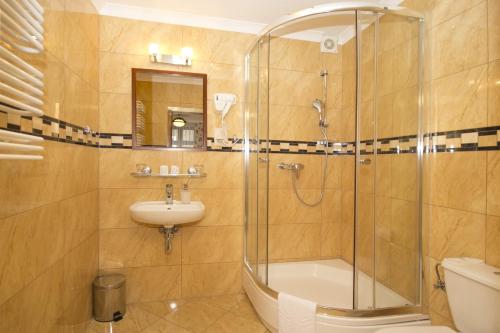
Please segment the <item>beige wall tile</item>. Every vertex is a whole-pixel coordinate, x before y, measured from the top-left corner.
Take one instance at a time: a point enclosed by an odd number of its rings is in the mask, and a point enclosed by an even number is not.
[[[418,70],[419,42],[418,38],[413,38],[407,40],[401,44],[394,48],[394,55],[395,59],[393,63],[394,66],[393,71],[393,78],[394,90],[398,90],[415,86],[418,82]],[[402,23],[411,26],[416,27],[416,23]]]
[[[0,303],[4,303],[8,299],[19,291],[32,281],[46,269],[53,264],[64,255],[64,231],[63,224],[64,220],[57,213],[57,204],[42,207],[38,209],[27,212],[5,220],[0,223],[3,250],[1,260],[1,273]],[[30,247],[25,245],[29,238]]]
[[[391,236],[391,228],[393,209],[393,201],[398,200],[387,197],[377,196],[375,198],[375,233],[377,237],[384,240],[389,241]]]
[[[280,224],[303,223],[321,223],[321,205],[313,207],[309,207],[303,204],[298,200],[293,191],[286,189],[288,190],[269,190],[269,224]],[[300,193],[302,199],[308,202],[314,202],[318,200],[320,194],[320,190],[302,190]]]
[[[181,49],[183,28],[179,26],[143,21],[139,21],[107,16],[100,16],[100,26],[101,32],[100,37],[100,51],[147,56],[149,52],[149,43],[156,43],[160,45],[160,51],[165,54],[179,54]]]
[[[493,215],[500,216],[500,190],[497,188],[500,183],[500,153],[496,151],[491,151],[487,153],[487,213]]]
[[[99,97],[100,104],[99,117],[99,131],[105,133],[132,133],[132,117],[131,94],[101,93]]]
[[[0,208],[0,217],[6,217],[78,194],[87,192],[97,188],[97,176],[98,154],[95,149],[46,141],[42,144],[45,149],[43,153],[44,159],[43,163],[33,161],[20,164],[15,161],[3,161],[0,165],[0,197],[2,201]],[[62,183],[60,179],[68,180]],[[47,188],[52,189],[47,192]]]
[[[319,51],[320,46],[319,43],[283,38],[273,38],[270,42],[270,47],[272,51],[270,55],[270,67],[273,69],[280,69],[315,73],[320,71],[322,62],[321,55]],[[304,61],[305,57],[309,61]]]
[[[381,238],[376,238],[375,245],[375,272],[377,280],[384,284],[389,285],[390,277],[390,267],[391,262],[390,249],[390,242]]]
[[[487,107],[488,113],[488,126],[495,126],[500,124],[500,60],[496,60],[488,64],[488,103]]]
[[[395,244],[415,252],[418,250],[418,239],[416,236],[418,233],[418,207],[416,201],[409,201],[394,199],[392,202],[391,231],[391,242]]]
[[[487,216],[486,231],[486,263],[493,266],[500,267],[500,217],[494,216]]]
[[[488,59],[487,50],[487,38],[486,1],[433,28],[432,57],[433,78],[437,78],[462,71],[469,68],[486,63]]]
[[[61,307],[61,299],[63,283],[63,265],[54,265],[27,287],[7,302],[0,306],[0,313],[2,313],[2,319],[0,322],[0,331],[5,332],[39,332],[44,333],[59,332],[63,329],[59,319]]]
[[[182,47],[189,47],[193,48],[193,62],[202,61],[223,64],[241,65],[244,54],[249,44],[253,39],[253,35],[226,31],[215,30],[193,27],[183,27],[182,38]],[[173,52],[179,54],[180,49]]]
[[[324,194],[324,198],[321,205],[321,214],[322,216],[321,221],[324,223],[340,223],[342,218],[342,190],[325,190]]]
[[[63,326],[65,330],[72,332],[81,332],[85,330],[88,325],[88,321],[92,318],[92,295],[90,292],[93,279],[96,277],[98,269],[98,256],[99,246],[98,248],[99,237],[97,231],[95,233],[70,252],[62,261],[62,265],[64,269],[63,277],[63,283],[64,289],[62,295],[62,303],[63,309],[60,313],[61,318],[60,322]]]
[[[218,263],[208,264],[186,265],[182,265],[182,297],[184,298],[230,294],[241,292],[241,263],[238,262],[234,263]]]
[[[59,202],[43,206],[3,220],[0,224],[3,251],[4,255],[0,256],[0,271],[2,271],[0,282],[0,304],[26,286],[44,271],[66,255],[69,251],[97,230],[97,217],[96,213],[97,205],[96,196],[91,193]]]
[[[195,226],[182,228],[182,264],[237,262],[241,260],[242,256],[243,242],[243,230],[241,226],[220,226],[198,227]]]
[[[327,174],[325,187],[328,189],[341,189],[341,184],[342,176],[341,172],[342,168],[342,160],[345,158],[342,156],[329,155],[327,161]]]
[[[438,25],[451,18],[458,15],[482,2],[482,0],[475,0],[471,1],[463,0],[441,0],[437,1],[431,1],[433,5],[432,10],[432,23],[434,26]]]
[[[488,6],[488,45],[489,59],[490,61],[500,59],[500,28],[499,24],[500,10],[500,4],[495,0],[487,0]]]
[[[109,269],[103,270],[104,273],[121,273],[125,275],[126,279],[126,283],[127,303],[155,301],[180,298],[181,296],[181,266],[155,266],[153,267],[141,267],[131,268]]]
[[[99,128],[99,117],[98,113],[99,101],[99,95],[97,91],[77,75],[66,69],[64,75],[64,120],[70,123],[87,125],[95,130]]]
[[[336,258],[340,257],[341,249],[341,223],[323,223],[321,226],[321,246],[320,253],[322,258]]]
[[[417,156],[414,154],[403,154],[399,155],[392,155],[391,168],[392,180],[391,184],[392,192],[392,197],[411,201],[416,199],[417,193],[416,181],[417,167]]]
[[[310,259],[320,257],[321,231],[321,224],[287,224],[285,225],[275,225],[269,226],[269,240],[268,244],[269,250],[269,260],[282,259]]]
[[[394,94],[388,94],[388,95],[377,97],[377,109],[376,113],[377,121],[377,134],[380,138],[393,136],[393,112]],[[380,81],[385,80],[381,78]]]
[[[379,36],[380,43],[379,47],[380,53],[394,48],[398,45],[405,41],[409,40],[414,32],[416,26],[413,21],[408,20],[401,16],[393,15],[389,15],[380,20],[380,38]]]
[[[459,257],[464,256],[484,259],[485,253],[485,245],[486,219],[485,215],[441,207],[433,206],[431,210],[430,231],[429,243],[430,249],[430,256],[439,261],[447,257]]]
[[[192,200],[198,200],[202,201],[206,208],[204,218],[196,223],[196,226],[234,225],[243,225],[243,190],[221,189],[212,190],[196,189],[192,191],[191,196]]]
[[[269,103],[272,105],[289,105],[310,107],[313,100],[319,97],[317,92],[321,92],[322,82],[318,74],[319,73],[312,73],[293,71],[274,69],[270,69],[269,96]]]
[[[431,167],[431,173],[432,181],[430,190],[431,202],[434,205],[477,212],[484,213],[486,209],[486,152],[467,152],[465,153],[439,153],[434,156]]]
[[[390,269],[390,282],[391,288],[395,290],[410,301],[414,302],[416,298],[415,292],[417,291],[418,276],[417,269],[418,257],[417,253],[391,244],[390,253],[390,260],[391,264]],[[415,265],[410,264],[415,262]]]
[[[269,131],[269,137],[273,139],[290,140],[315,141],[321,137],[321,133],[318,128],[317,117],[313,112],[310,105],[306,106],[276,105],[270,105],[269,110],[269,121],[271,125]],[[287,119],[287,121],[282,121],[283,119]]]
[[[199,165],[204,165],[204,170],[207,174],[207,177],[198,179],[191,181],[190,185],[192,189],[240,189],[243,185],[242,179],[243,165],[242,157],[241,153],[225,153],[203,152],[184,152],[182,156],[183,158],[183,170],[187,170],[188,166]]]
[[[243,86],[240,82],[243,75],[243,68],[240,63],[237,65],[217,63],[198,60],[199,61],[194,61],[191,67],[181,67],[177,68],[178,71],[187,72],[203,73],[207,74],[207,79],[209,83],[207,86],[207,94],[208,98],[213,98],[213,95],[222,91],[228,91],[243,99]]]
[[[175,235],[172,245],[173,247],[170,253],[165,253],[165,248],[164,235],[159,233],[157,228],[146,226],[141,226],[134,228],[110,229],[100,229],[99,263],[100,269],[105,269],[131,267],[178,265],[181,263],[181,240],[184,230],[179,234]]]
[[[418,90],[416,86],[395,92],[394,96],[392,108],[393,113],[392,116],[393,128],[392,135],[397,136],[412,135],[418,131],[417,124],[418,126]]]
[[[487,124],[487,77],[488,65],[483,65],[462,72],[439,79],[434,81],[433,98],[432,108],[437,118],[437,131],[443,131],[470,128],[485,127]]]

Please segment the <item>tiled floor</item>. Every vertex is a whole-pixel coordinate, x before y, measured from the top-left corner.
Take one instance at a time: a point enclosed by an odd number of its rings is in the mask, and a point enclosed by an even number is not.
[[[113,324],[112,333],[196,333],[200,332],[215,333],[262,333],[269,332],[260,321],[246,295],[245,294],[234,295],[174,301],[138,303],[127,305],[127,312],[124,319]],[[110,325],[93,321],[86,333],[111,333]]]

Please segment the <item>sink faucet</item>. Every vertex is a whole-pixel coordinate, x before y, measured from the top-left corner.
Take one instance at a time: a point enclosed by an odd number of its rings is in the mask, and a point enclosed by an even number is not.
[[[166,196],[166,204],[168,205],[172,205],[173,203],[173,195],[174,197],[173,189],[173,185],[171,184],[167,184],[165,188]]]

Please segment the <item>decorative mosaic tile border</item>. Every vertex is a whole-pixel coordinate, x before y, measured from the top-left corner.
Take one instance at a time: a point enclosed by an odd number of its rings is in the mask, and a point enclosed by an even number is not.
[[[9,114],[0,111],[0,128],[12,131],[39,136],[48,140],[102,148],[109,148],[132,149],[132,133],[93,133],[85,134],[83,127],[47,116],[39,117],[31,117]],[[424,144],[424,151],[428,153],[443,152],[500,150],[500,126],[488,127],[431,133],[425,134],[423,138]],[[416,153],[417,149],[417,135],[410,135],[397,137],[381,138],[375,144],[373,140],[363,140],[360,144],[360,151],[361,155],[373,154],[376,148],[378,154],[393,154]],[[324,146],[317,142],[281,140],[271,140],[267,142],[262,140],[258,142],[251,142],[251,151],[291,154],[313,154],[320,155],[324,154]],[[207,138],[207,150],[217,152],[240,152],[244,150],[243,139],[234,139],[226,144],[216,143],[213,138]],[[355,142],[329,142],[330,155],[353,155],[355,151]]]
[[[85,135],[83,127],[48,116],[38,117],[23,116],[2,112],[0,112],[0,128],[11,131],[38,136],[51,141],[63,142],[94,147],[98,147],[99,141],[99,134],[94,132]]]

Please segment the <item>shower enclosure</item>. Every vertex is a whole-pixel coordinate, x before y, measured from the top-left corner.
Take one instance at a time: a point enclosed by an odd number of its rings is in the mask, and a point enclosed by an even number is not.
[[[317,6],[286,17],[265,29],[253,44],[245,58],[245,258],[244,287],[262,319],[271,330],[276,330],[276,294],[285,292],[317,303],[326,332],[337,332],[334,325],[349,326],[355,333],[358,326],[378,328],[384,325],[428,324],[427,317],[421,314],[422,273],[421,242],[422,169],[423,139],[422,129],[423,19],[420,14],[401,7],[384,7],[366,3],[351,2]],[[320,47],[325,38],[339,43],[335,53]],[[317,124],[320,105],[326,113],[327,124]],[[325,149],[328,169],[323,173]]]

